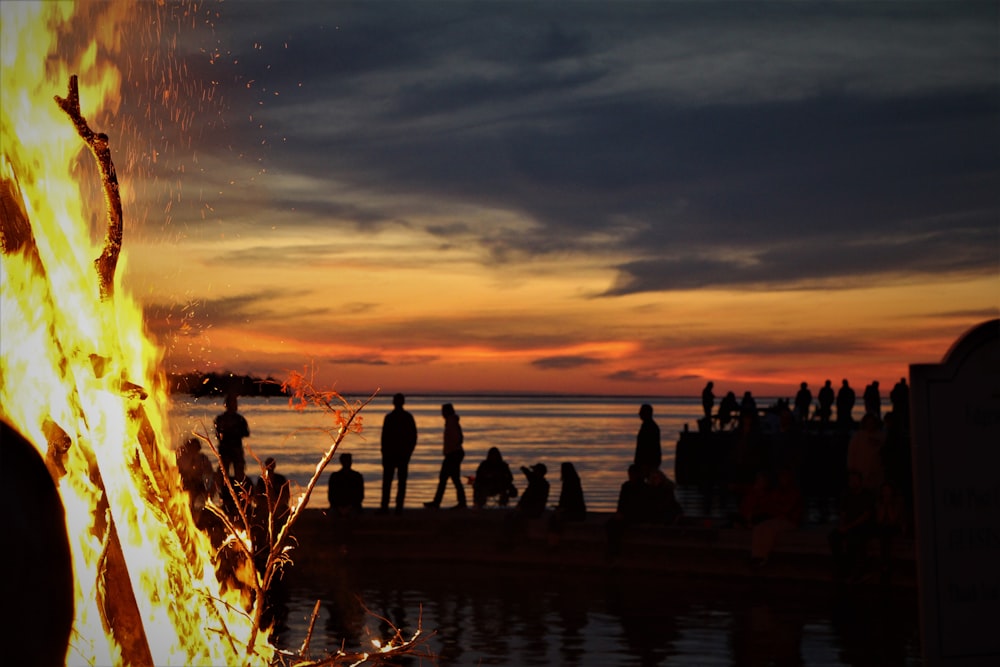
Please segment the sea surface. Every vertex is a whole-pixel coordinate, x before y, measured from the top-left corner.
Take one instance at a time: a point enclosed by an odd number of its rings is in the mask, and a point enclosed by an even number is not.
[[[918,609],[915,591],[862,588],[836,589],[832,585],[717,582],[665,575],[640,578],[621,572],[594,573],[582,579],[575,575],[527,570],[436,571],[404,565],[389,571],[364,568],[334,572],[313,587],[288,590],[282,606],[287,615],[284,629],[273,639],[280,648],[297,649],[305,638],[315,600],[323,601],[310,644],[317,649],[370,648],[372,639],[386,640],[392,633],[388,621],[408,636],[421,627],[436,661],[411,658],[402,664],[479,665],[920,665]],[[558,471],[561,461],[572,461],[580,473],[589,510],[612,512],[634,450],[640,404],[650,403],[661,430],[664,470],[672,477],[674,446],[685,425],[694,430],[701,411],[699,398],[632,398],[411,396],[405,406],[416,418],[420,440],[411,462],[406,510],[423,512],[422,503],[433,496],[440,464],[443,426],[440,404],[452,401],[461,419],[467,452],[462,475],[471,475],[490,446],[498,446],[524,489],[518,466],[544,462],[548,467],[554,501],[558,493]],[[257,475],[252,458],[276,457],[280,471],[303,490],[331,441],[332,416],[317,409],[297,413],[285,399],[242,398],[239,410],[249,421],[248,472]],[[379,396],[362,411],[364,431],[347,436],[340,451],[349,451],[366,481],[366,508],[378,507],[381,479],[379,440],[382,418],[391,408],[391,396]],[[221,400],[174,396],[169,420],[175,447],[193,432],[210,433],[212,420],[223,408]],[[327,476],[340,465],[334,459],[310,500],[309,507],[325,508]],[[454,491],[448,488],[444,504],[454,502]],[[758,398],[761,407],[772,401]]]

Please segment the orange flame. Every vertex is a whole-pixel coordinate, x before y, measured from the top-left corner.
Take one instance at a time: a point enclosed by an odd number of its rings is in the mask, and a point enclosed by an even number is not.
[[[100,55],[120,47],[118,22],[131,9],[125,3],[97,3],[79,8],[70,3],[2,3],[2,91],[0,179],[31,226],[27,243],[5,240],[0,262],[0,417],[23,433],[45,457],[54,430],[69,440],[58,482],[72,551],[76,604],[68,664],[122,664],[122,648],[101,615],[102,555],[109,545],[108,524],[114,524],[154,665],[267,664],[274,654],[263,633],[254,633],[247,601],[235,590],[224,590],[216,577],[209,538],[195,528],[167,442],[165,381],[159,366],[163,353],[146,337],[140,305],[117,283],[112,298],[103,298],[93,262],[103,251],[86,222],[102,209],[81,192],[80,180],[94,178],[78,164],[83,145],[72,124],[52,98],[64,94],[71,74],[79,74],[82,114],[86,119],[104,118],[118,109],[121,74]],[[60,31],[85,10],[103,12],[93,23],[93,37],[73,63],[55,59]],[[124,250],[118,265],[128,261]]]

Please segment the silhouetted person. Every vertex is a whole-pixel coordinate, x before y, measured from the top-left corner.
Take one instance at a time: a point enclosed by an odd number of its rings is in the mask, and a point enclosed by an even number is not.
[[[212,464],[208,456],[201,451],[201,444],[199,438],[189,438],[176,453],[177,463],[182,482],[182,487],[189,495],[189,504],[192,515],[197,525],[202,526],[201,516],[204,506],[214,489],[214,472]]]
[[[675,491],[676,485],[674,481],[670,479],[660,470],[655,470],[648,476],[647,483],[649,487],[650,517],[653,523],[662,523],[666,525],[673,525],[679,521],[683,513],[682,508],[676,497]]]
[[[586,505],[580,477],[572,462],[563,462],[560,468],[561,488],[559,498],[555,510],[556,514],[564,521],[583,521],[586,516]]]
[[[708,381],[701,394],[701,398],[705,422],[710,426],[711,422],[712,412],[714,405],[715,396],[713,392],[714,382]]]
[[[481,509],[490,497],[497,496],[499,507],[506,507],[510,498],[517,495],[517,491],[513,484],[513,476],[509,465],[503,458],[500,451],[497,447],[492,447],[488,450],[486,458],[479,465],[476,471],[473,486],[473,503],[475,508]]]
[[[867,386],[863,394],[863,400],[866,413],[873,414],[876,418],[881,419],[881,399],[879,385],[877,379]]]
[[[272,457],[268,457],[265,461],[262,473],[255,485],[256,498],[263,503],[262,509],[273,515],[275,528],[278,531],[287,519],[290,511],[290,488],[288,480],[283,474],[276,472],[276,460]]]
[[[628,479],[621,484],[615,514],[606,522],[607,546],[607,557],[612,558],[617,557],[621,551],[621,545],[625,528],[647,522],[650,516],[649,507],[649,487],[645,484],[641,468],[635,464],[631,464],[628,469]]]
[[[822,424],[826,424],[831,420],[832,409],[835,399],[835,395],[832,386],[831,380],[827,379],[823,387],[819,390],[817,398],[818,400],[818,415]]]
[[[850,386],[847,379],[843,379],[841,388],[839,389],[836,400],[837,414],[837,422],[842,426],[849,426],[853,424],[852,411],[856,401],[856,395],[854,390]]]
[[[242,479],[245,475],[245,457],[243,443],[243,439],[250,436],[247,420],[238,411],[238,401],[236,393],[229,393],[225,400],[225,411],[216,417],[214,424],[218,442],[218,453],[222,463],[222,470],[225,475],[230,475],[237,479]]]
[[[441,412],[444,420],[443,451],[444,458],[439,475],[439,483],[433,500],[424,503],[425,508],[436,509],[440,506],[448,480],[452,481],[456,489],[457,505],[452,509],[463,509],[467,507],[465,492],[462,484],[460,467],[465,454],[463,447],[464,438],[458,417],[451,402],[442,405]]]
[[[739,412],[739,405],[734,392],[730,391],[725,395],[720,402],[718,414],[719,427],[721,431],[727,428],[731,422],[735,420]]]
[[[544,463],[537,463],[531,467],[521,466],[520,470],[525,476],[527,480],[527,487],[521,495],[513,512],[507,514],[504,519],[501,543],[502,548],[508,548],[523,534],[529,521],[540,517],[545,513],[550,487],[549,483],[545,476],[548,470]]]
[[[8,663],[36,667],[66,664],[74,615],[74,590],[72,556],[66,528],[65,513],[55,482],[37,449],[17,431],[5,422],[0,422],[0,505],[4,510],[4,542],[0,564],[3,573],[0,594],[7,612],[0,626],[0,637],[9,655]]]
[[[554,546],[562,532],[565,522],[583,522],[586,517],[586,507],[582,485],[578,472],[572,462],[562,462],[560,469],[561,488],[558,501],[549,520],[550,546]]]
[[[905,376],[893,387],[890,393],[890,399],[892,406],[892,411],[896,416],[897,424],[904,432],[908,432],[909,426],[909,389]]]
[[[216,483],[220,493],[220,500],[222,508],[227,515],[238,527],[242,526],[241,511],[250,520],[253,516],[253,483],[245,473],[241,477],[229,476],[227,485],[224,472],[220,469],[216,471],[217,479]],[[233,493],[229,493],[231,486]]]
[[[812,401],[812,394],[806,382],[801,382],[800,387],[796,395],[794,404],[795,406],[795,417],[800,422],[804,422],[808,420]]]
[[[393,398],[394,409],[384,417],[381,435],[381,448],[383,475],[380,512],[388,512],[393,476],[397,476],[397,490],[395,508],[397,515],[403,511],[408,474],[408,464],[417,443],[417,428],[412,414],[404,409],[405,398],[402,393],[396,393]]]
[[[361,473],[353,469],[353,455],[345,452],[340,455],[341,468],[330,474],[328,481],[328,501],[332,512],[338,516],[355,515],[362,513],[364,494],[364,480]]]
[[[551,484],[546,480],[547,468],[544,463],[537,463],[530,467],[522,466],[521,470],[527,480],[527,487],[518,502],[516,509],[517,513],[524,518],[536,518],[541,516],[545,511]]]
[[[255,553],[255,562],[259,571],[263,571],[270,548],[289,516],[290,510],[289,504],[290,492],[289,482],[285,476],[276,472],[276,460],[269,456],[264,463],[262,472],[254,486],[253,495],[252,521],[253,525],[252,539]]]
[[[644,477],[660,466],[662,456],[660,430],[653,418],[653,407],[648,404],[642,404],[638,414],[641,420],[641,425],[637,435],[634,463],[638,467]]]
[[[752,395],[751,391],[747,390],[743,396],[740,405],[740,418],[751,417],[755,423],[759,418],[756,401]]]

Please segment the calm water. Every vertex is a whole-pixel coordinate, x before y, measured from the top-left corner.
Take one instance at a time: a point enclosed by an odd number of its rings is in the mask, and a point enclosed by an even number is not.
[[[638,580],[625,573],[596,574],[585,580],[532,571],[435,572],[403,566],[389,571],[333,571],[327,580],[286,592],[287,626],[277,639],[279,646],[295,648],[302,644],[315,600],[324,601],[311,644],[315,647],[369,647],[371,638],[386,638],[391,634],[377,616],[390,620],[408,636],[420,625],[431,635],[427,646],[443,665],[919,665],[919,637],[915,591],[840,591],[815,583],[808,590],[791,586],[714,582],[662,577]],[[420,439],[411,464],[407,508],[417,508],[433,495],[441,458],[441,402],[453,402],[461,418],[467,454],[462,472],[471,474],[490,446],[498,445],[512,467],[543,461],[549,466],[554,494],[558,493],[558,463],[572,460],[580,472],[589,509],[611,511],[633,454],[640,403],[651,402],[662,434],[664,468],[672,472],[674,443],[686,423],[693,428],[701,412],[699,399],[458,397],[413,396],[406,405],[416,418]],[[283,399],[247,399],[240,401],[252,435],[245,444],[258,458],[276,457],[279,470],[303,488],[331,439],[319,430],[333,425],[329,417],[317,410],[299,414]],[[391,396],[379,397],[364,410],[364,434],[350,436],[343,445],[366,480],[366,507],[377,507],[380,491],[379,433],[383,415],[391,409]],[[175,445],[195,430],[205,433],[222,407],[220,400],[175,397],[170,418]],[[309,504],[324,508],[326,476],[339,466],[334,460]],[[414,658],[408,664],[431,664]],[[455,498],[450,488],[444,503]]]
[[[312,591],[292,590],[288,598],[288,623],[277,645],[292,649],[301,645],[316,598],[324,600],[312,639],[312,646],[370,647],[372,639],[392,636],[385,618],[409,637],[418,627],[430,635],[426,645],[441,665],[725,665],[842,665],[915,666],[920,664],[916,593],[870,589],[838,590],[817,583],[806,586],[710,581],[655,576],[642,579],[621,572],[590,575],[582,579],[523,569],[444,573],[402,568],[391,571],[355,571],[334,573]],[[410,664],[434,664],[414,659]]]
[[[580,474],[589,508],[596,511],[614,510],[621,482],[634,453],[635,439],[640,423],[637,412],[644,401],[654,405],[654,417],[661,429],[664,469],[672,472],[674,445],[685,423],[694,429],[701,412],[700,399],[467,397],[417,396],[407,398],[406,408],[414,415],[418,429],[418,445],[410,464],[406,506],[416,508],[433,496],[440,466],[443,425],[439,406],[452,401],[460,417],[465,437],[463,475],[472,475],[490,446],[498,446],[515,473],[520,490],[525,486],[518,466],[543,462],[548,466],[554,494],[558,493],[558,464],[572,460]],[[249,422],[251,437],[245,441],[248,451],[248,473],[254,475],[255,467],[249,459],[250,451],[262,460],[271,455],[278,460],[278,470],[304,489],[321,455],[330,444],[330,436],[316,429],[331,428],[333,419],[318,409],[302,413],[290,409],[287,400],[242,398],[239,409]],[[364,433],[348,436],[341,448],[353,454],[354,466],[366,479],[366,507],[378,506],[381,486],[380,433],[383,416],[392,409],[391,396],[381,396],[363,410]],[[223,408],[221,400],[174,396],[170,420],[175,446],[193,431],[204,433],[211,430],[213,419]],[[335,458],[309,502],[310,507],[326,506],[325,484],[327,475],[340,467]],[[445,505],[454,501],[453,489],[445,494]]]

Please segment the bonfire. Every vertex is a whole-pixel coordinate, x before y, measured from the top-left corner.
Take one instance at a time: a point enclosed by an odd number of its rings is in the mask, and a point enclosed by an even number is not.
[[[60,28],[73,19],[73,6],[39,1],[3,7],[3,97],[0,163],[0,352],[0,409],[6,454],[16,441],[30,443],[51,478],[65,525],[55,527],[68,546],[73,594],[72,627],[65,638],[53,629],[49,637],[69,665],[219,665],[326,664],[363,661],[404,651],[416,640],[397,635],[368,653],[347,655],[338,650],[310,660],[308,635],[297,655],[275,651],[263,622],[266,591],[294,554],[291,530],[320,474],[364,405],[335,405],[337,394],[315,390],[302,376],[292,376],[296,398],[328,409],[339,418],[309,486],[292,500],[289,520],[279,529],[269,517],[264,567],[255,567],[247,511],[228,517],[211,501],[207,507],[224,525],[225,539],[218,545],[195,523],[168,438],[166,379],[161,367],[162,352],[146,333],[140,304],[123,288],[119,266],[124,260],[122,198],[108,137],[94,130],[87,120],[117,108],[120,73],[97,57],[117,39],[114,26],[95,27],[94,43],[71,65],[54,59]],[[82,179],[100,179],[104,205],[92,205]],[[104,211],[103,233],[92,233],[87,206]],[[79,171],[79,153],[89,149],[97,170]],[[14,575],[62,581],[55,573],[33,571]],[[100,3],[102,11],[122,16],[129,7]],[[31,654],[32,646],[17,647],[18,652]]]

